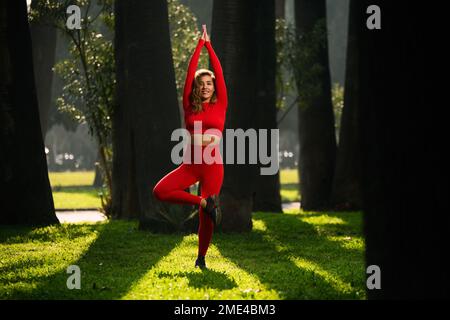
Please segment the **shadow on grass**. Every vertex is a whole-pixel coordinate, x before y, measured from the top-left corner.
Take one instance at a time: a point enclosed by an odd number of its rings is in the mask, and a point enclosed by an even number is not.
[[[341,243],[326,238],[340,233],[345,236],[349,231],[359,236],[361,227],[358,223],[358,219],[353,219],[351,224],[332,225],[324,224],[318,228],[301,220],[298,215],[285,214],[280,216],[269,213],[257,212],[253,217],[256,223],[263,223],[265,230],[256,229],[248,234],[218,234],[214,242],[223,256],[227,257],[239,267],[258,278],[267,288],[277,291],[281,299],[361,299],[364,295],[364,255],[362,250],[351,249],[343,247]]]
[[[44,227],[38,227],[14,225],[0,226],[0,243],[5,244],[18,244],[35,241],[42,242],[56,241],[62,238],[67,238],[72,239],[85,236],[99,228],[99,225],[92,224],[88,225],[75,225],[61,224],[59,225],[52,225]],[[50,232],[54,228],[58,228],[58,233]]]
[[[296,183],[286,183],[281,185],[280,195],[281,195],[283,203],[284,202],[293,202],[291,201],[297,202],[301,200],[301,197],[299,191],[299,185]]]
[[[74,242],[79,237],[87,236],[91,232],[97,231],[98,236],[82,255],[75,261],[63,261],[64,268],[59,267],[51,274],[39,275],[31,279],[35,284],[32,290],[23,290],[19,288],[9,293],[8,298],[17,299],[119,299],[129,291],[132,285],[139,281],[158,261],[171,252],[182,241],[184,234],[173,235],[154,234],[137,230],[137,222],[113,221],[115,222],[95,225],[90,225],[86,230],[86,225],[61,225],[64,229],[74,230],[71,236]],[[26,239],[34,239],[33,230],[29,228],[11,230],[1,238],[9,243],[22,242]],[[80,267],[81,273],[81,290],[69,290],[66,285],[69,275],[66,271],[69,265],[76,265]],[[36,236],[39,241],[53,241],[52,237]],[[31,280],[28,276],[22,280]],[[36,264],[42,264],[42,261],[37,261]],[[65,246],[64,250],[72,250]],[[50,261],[48,267],[52,268]],[[20,263],[16,266],[21,267]]]
[[[81,193],[97,193],[101,192],[104,188],[99,188],[92,186],[79,186],[73,185],[75,186],[56,186],[52,187],[52,192],[62,192],[74,194]]]
[[[159,278],[167,278],[184,277],[188,279],[190,288],[191,287],[202,289],[212,288],[213,289],[226,290],[231,289],[237,287],[237,283],[232,279],[229,278],[226,274],[209,269],[207,269],[200,272],[190,271],[192,272],[167,273],[169,272],[159,272],[158,275]]]
[[[294,191],[298,191],[299,189],[299,184],[297,183],[284,183],[286,184],[281,184],[281,189],[283,190]]]
[[[361,216],[354,213],[326,213],[343,221],[341,224],[325,224],[315,225],[305,222],[303,218],[318,217],[325,213],[308,213],[300,216],[289,214],[277,215],[259,212],[254,214],[255,224],[259,224],[252,233],[244,234],[216,234],[213,242],[224,257],[228,258],[240,268],[258,278],[265,287],[276,291],[281,299],[360,299],[364,293],[364,262],[363,251],[359,249],[344,248],[342,241],[330,241],[329,236],[361,236]],[[137,230],[137,223],[118,221],[97,225],[64,225],[48,228],[60,228],[58,232],[46,232],[46,228],[35,229],[26,227],[8,228],[0,228],[0,243],[17,244],[34,241],[43,242],[49,251],[54,247],[58,250],[75,251],[70,245],[77,246],[80,240],[96,232],[98,236],[79,258],[57,262],[41,260],[38,253],[29,259],[18,261],[0,269],[1,272],[16,272],[20,270],[47,267],[53,274],[45,272],[16,274],[13,281],[32,282],[34,287],[29,290],[17,285],[6,298],[19,299],[118,299],[125,295],[144,275],[183,240],[184,234],[157,235]],[[202,288],[214,288],[225,290],[237,287],[236,282],[225,274],[210,270],[199,272],[160,273],[159,277],[186,277],[191,287]],[[81,290],[68,290],[66,286],[68,276],[66,268],[73,263],[81,268]],[[17,250],[12,254],[21,254]],[[63,244],[60,239],[67,239]]]

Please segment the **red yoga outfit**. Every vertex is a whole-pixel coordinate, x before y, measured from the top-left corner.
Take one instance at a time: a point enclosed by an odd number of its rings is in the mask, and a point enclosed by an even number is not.
[[[228,102],[227,95],[227,91],[220,62],[213,49],[210,42],[200,39],[192,56],[189,65],[185,82],[183,96],[183,104],[185,124],[186,128],[191,134],[196,133],[203,133],[208,129],[213,128],[223,132]],[[211,240],[214,226],[210,217],[206,214],[200,204],[201,199],[214,194],[219,194],[223,181],[224,170],[222,162],[218,163],[206,164],[202,159],[202,163],[198,164],[193,162],[189,163],[183,163],[175,169],[163,177],[155,186],[153,190],[153,194],[158,200],[181,204],[199,205],[199,227],[198,231],[199,239],[198,255],[205,256]],[[215,103],[202,103],[203,110],[197,114],[192,111],[192,104],[190,100],[190,95],[192,91],[195,74],[197,68],[201,50],[204,45],[206,46],[215,76],[215,91],[217,99]],[[190,186],[199,181],[201,184],[201,196],[197,196],[185,191]],[[202,131],[194,132],[194,121],[201,121],[202,127]],[[193,146],[189,149],[200,148],[203,150],[206,146]],[[213,149],[212,156],[217,149]]]

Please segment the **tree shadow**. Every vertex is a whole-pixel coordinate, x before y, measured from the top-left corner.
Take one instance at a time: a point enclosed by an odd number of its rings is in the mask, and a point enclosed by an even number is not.
[[[82,192],[83,193],[91,193],[104,191],[104,188],[91,186],[90,186],[89,186],[67,185],[69,186],[56,186],[52,187],[52,191],[55,192],[75,193],[74,194]]]
[[[210,269],[206,269],[199,272],[194,271],[188,272],[180,272],[176,273],[164,272],[158,272],[157,276],[160,278],[165,278],[184,277],[188,279],[190,288],[191,287],[202,289],[213,289],[226,290],[231,289],[237,287],[237,283],[232,279],[229,278],[225,273],[219,272]]]
[[[265,230],[258,228],[247,234],[217,234],[213,242],[224,257],[228,258],[245,271],[257,277],[265,287],[276,291],[282,299],[360,299],[365,281],[363,250],[346,248],[340,242],[328,240],[328,236],[361,236],[358,225],[361,219],[347,213],[326,213],[345,221],[340,224],[323,224],[316,226],[301,220],[305,217],[318,217],[325,213],[309,213],[301,216],[288,214],[278,215],[258,212],[254,214],[255,223],[264,224]],[[115,223],[51,226],[47,228],[63,228],[60,233],[45,232],[46,228],[16,227],[0,227],[0,243],[15,244],[32,241],[51,242],[57,246],[60,234],[74,242],[97,232],[97,237],[85,252],[72,261],[66,261],[51,273],[32,274],[32,279],[26,274],[16,276],[14,281],[32,281],[35,285],[31,290],[13,289],[7,298],[18,299],[119,299],[154,266],[182,242],[185,234],[154,234],[137,230],[137,224],[113,221]],[[159,277],[187,277],[190,287],[203,288],[214,288],[225,290],[237,287],[236,282],[224,274],[211,270],[200,272],[159,273]],[[67,290],[66,281],[69,276],[66,272],[68,265],[79,265],[81,272],[81,290]],[[8,265],[8,270],[1,268],[1,273],[41,266],[42,260],[29,258],[26,262],[20,261]],[[316,270],[303,266],[303,262],[312,264]],[[344,290],[338,286],[345,282]]]
[[[293,201],[296,202],[301,200],[301,197],[299,191],[299,184],[297,183],[286,183],[280,185],[280,194],[283,200],[284,201],[289,202]],[[294,194],[295,194],[295,198],[292,196],[286,196],[285,193]]]
[[[48,232],[51,228],[59,228],[67,236],[71,238],[82,237],[88,233],[93,232],[98,228],[95,224],[83,225],[79,227],[71,227],[67,224],[57,224],[44,227],[39,227],[20,225],[16,225],[0,226],[0,243],[7,244],[23,243],[31,241],[37,241],[41,242],[56,241],[60,235],[54,233]]]
[[[91,232],[96,232],[98,236],[90,245],[86,251],[81,253],[77,260],[64,262],[64,266],[53,270],[53,274],[47,273],[33,277],[34,285],[32,290],[13,289],[9,294],[7,298],[18,299],[119,299],[127,293],[133,285],[137,282],[159,261],[168,254],[183,240],[184,234],[180,233],[168,235],[151,233],[137,230],[137,222],[127,221],[114,221],[90,226],[82,232],[80,230],[87,225],[72,225],[68,227],[62,224],[62,228],[75,229],[71,236],[74,242],[80,237],[85,237]],[[81,289],[69,290],[66,285],[69,275],[66,268],[70,265],[78,265],[81,271]],[[16,241],[33,238],[33,230],[28,228],[23,230],[10,231],[4,239],[10,243]],[[52,238],[38,235],[37,239],[51,242]],[[20,263],[16,267],[20,267]]]
[[[299,184],[297,183],[285,183],[280,185],[281,187],[281,189],[283,189],[291,191],[297,191],[299,188]]]
[[[256,223],[263,222],[265,230],[256,229],[248,234],[221,234],[217,236],[214,242],[223,256],[227,257],[247,272],[254,275],[269,289],[275,290],[282,299],[360,299],[364,294],[364,251],[343,247],[338,241],[331,241],[326,237],[340,234],[344,235],[353,227],[345,224],[337,225],[322,224],[319,229],[312,225],[301,220],[298,216],[286,214],[280,216],[269,213],[257,212],[253,218]],[[242,239],[232,239],[237,237]]]

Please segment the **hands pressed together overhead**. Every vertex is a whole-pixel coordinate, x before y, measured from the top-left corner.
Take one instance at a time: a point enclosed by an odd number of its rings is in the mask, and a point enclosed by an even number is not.
[[[206,24],[202,25],[203,32],[202,35],[201,39],[202,39],[208,42],[210,41],[210,38],[207,32],[206,25],[204,25]]]

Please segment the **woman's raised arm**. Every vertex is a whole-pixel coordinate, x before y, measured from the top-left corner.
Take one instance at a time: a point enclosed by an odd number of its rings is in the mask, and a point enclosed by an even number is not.
[[[189,97],[191,92],[196,70],[197,68],[200,55],[201,51],[202,48],[205,43],[205,40],[203,36],[202,38],[200,38],[193,54],[190,60],[186,77],[185,82],[183,94],[183,108],[186,109],[188,108],[190,104]]]
[[[222,67],[220,62],[208,38],[205,44],[206,48],[207,48],[211,63],[215,74],[216,82],[216,89],[215,87],[217,99],[226,106],[228,102],[226,85],[224,79]]]

